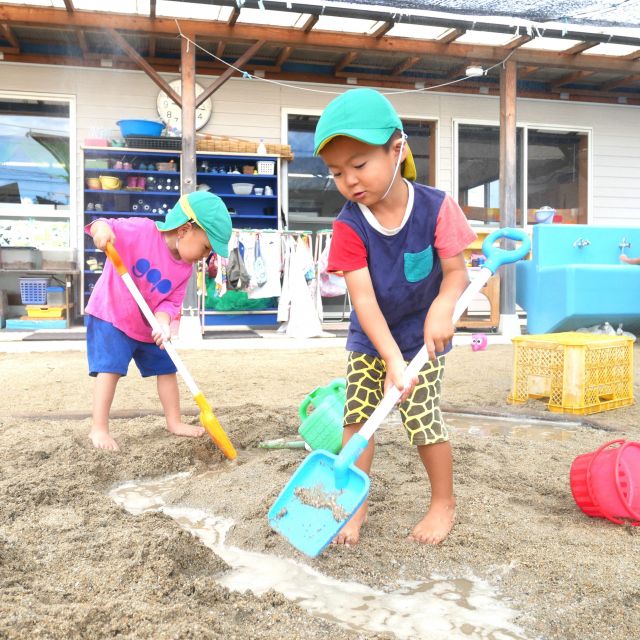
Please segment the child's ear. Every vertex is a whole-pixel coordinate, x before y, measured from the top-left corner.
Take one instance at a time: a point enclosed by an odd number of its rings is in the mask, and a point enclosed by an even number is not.
[[[394,156],[397,160],[397,154],[401,152],[402,153],[401,160],[402,163],[407,157],[407,148],[406,137],[401,136],[393,142],[393,148]]]
[[[180,226],[175,229],[178,238],[180,239],[184,237],[184,236],[187,232],[191,224],[187,222]]]

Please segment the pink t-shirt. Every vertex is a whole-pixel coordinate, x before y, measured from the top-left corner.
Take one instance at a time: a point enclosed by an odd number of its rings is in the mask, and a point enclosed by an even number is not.
[[[133,280],[154,313],[161,311],[168,313],[171,319],[178,317],[194,265],[174,258],[166,244],[163,234],[149,218],[136,218],[100,219],[111,227],[116,237],[114,244]],[[85,309],[86,313],[110,323],[132,338],[144,342],[152,342],[151,327],[144,317],[137,304],[110,260],[106,258],[103,272],[97,281]],[[90,235],[90,224],[84,230]]]

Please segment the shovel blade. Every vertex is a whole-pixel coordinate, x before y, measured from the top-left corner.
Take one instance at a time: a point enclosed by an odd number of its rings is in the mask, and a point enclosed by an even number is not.
[[[316,557],[333,539],[367,497],[369,489],[369,478],[365,473],[353,465],[348,466],[345,485],[339,489],[336,485],[334,466],[337,456],[322,450],[317,450],[310,454],[299,467],[282,491],[268,513],[269,523],[274,530],[282,535],[298,550],[311,557]]]

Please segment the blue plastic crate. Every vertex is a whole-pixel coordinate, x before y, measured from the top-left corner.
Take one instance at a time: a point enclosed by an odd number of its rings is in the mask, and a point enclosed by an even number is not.
[[[20,291],[22,304],[43,305],[47,303],[47,289],[49,282],[49,278],[20,278]]]

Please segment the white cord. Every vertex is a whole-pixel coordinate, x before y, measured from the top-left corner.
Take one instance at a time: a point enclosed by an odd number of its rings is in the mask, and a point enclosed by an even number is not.
[[[384,200],[392,187],[394,182],[401,163],[402,156],[402,152],[407,138],[407,134],[403,131],[401,134],[401,146],[399,151],[398,158],[392,178],[390,183],[387,189],[381,199]]]

